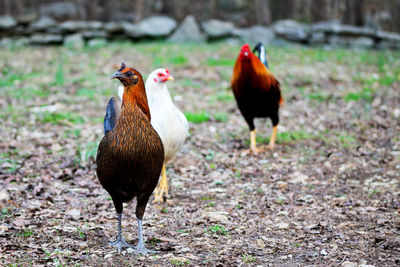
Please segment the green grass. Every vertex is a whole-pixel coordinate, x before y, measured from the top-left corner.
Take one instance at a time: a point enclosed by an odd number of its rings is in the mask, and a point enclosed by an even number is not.
[[[228,230],[223,227],[219,225],[213,225],[215,226],[211,226],[210,225],[209,230],[211,233],[215,233],[221,235],[226,235],[228,234]]]
[[[220,122],[224,122],[224,123],[228,121],[228,114],[224,112],[216,112],[213,116],[216,121]]]
[[[74,113],[68,112],[44,112],[40,114],[39,114],[38,118],[40,122],[45,123],[50,123],[56,125],[60,124],[58,125],[64,124],[67,122],[74,124],[81,124],[85,122],[85,120],[79,115]]]
[[[365,100],[367,102],[372,102],[374,90],[370,88],[362,88],[364,89],[355,92],[351,92],[346,94],[344,98],[344,99],[346,102],[353,101]]]
[[[236,59],[236,58],[231,59],[227,58],[217,58],[219,59],[213,58],[208,58],[206,62],[207,67],[208,66],[213,66],[211,67],[218,66],[231,66],[233,67],[235,63]]]
[[[205,111],[201,111],[203,112],[197,112],[199,113],[193,112],[186,112],[184,113],[188,121],[189,121],[193,123],[199,123],[208,122],[211,118],[210,114]]]
[[[55,75],[55,80],[54,84],[58,86],[63,86],[65,81],[64,72],[64,68],[62,62],[60,62],[57,67],[57,69]]]

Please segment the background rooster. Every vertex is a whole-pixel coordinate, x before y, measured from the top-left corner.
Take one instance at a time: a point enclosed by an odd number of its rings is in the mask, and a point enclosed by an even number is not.
[[[159,185],[155,191],[155,197],[154,201],[158,202],[162,200],[166,201],[166,195],[168,195],[168,183],[166,175],[166,169],[165,164],[171,160],[179,152],[183,145],[185,139],[188,135],[189,126],[185,116],[174,104],[167,87],[166,82],[170,80],[174,80],[166,68],[160,68],[153,71],[148,77],[145,85],[147,97],[151,115],[151,123],[152,125],[159,135],[164,145],[165,159],[162,170],[162,178]],[[121,97],[123,93],[122,87],[120,87],[118,91],[119,96]]]
[[[273,126],[273,131],[270,139],[269,148],[273,150],[275,142],[279,120],[278,110],[283,101],[280,90],[280,84],[259,58],[252,53],[248,44],[242,45],[242,47],[233,70],[233,76],[231,82],[231,86],[240,111],[247,123],[250,129],[250,141],[251,139],[250,149],[255,153],[259,152],[256,146],[256,136],[254,122],[254,118],[259,117],[268,117],[271,119]]]
[[[112,77],[120,80],[124,87],[124,91],[120,115],[117,119],[115,100],[111,98],[108,104],[104,123],[105,135],[99,144],[97,156],[97,175],[102,186],[111,195],[118,217],[118,233],[117,240],[111,244],[117,247],[120,253],[121,247],[132,247],[124,239],[122,235],[121,219],[123,207],[123,202],[127,202],[137,197],[136,215],[138,222],[139,241],[135,251],[144,254],[152,251],[145,248],[142,231],[142,219],[148,200],[156,186],[159,178],[164,159],[164,151],[161,139],[151,125],[150,120],[151,116],[149,109],[143,80],[141,74],[133,68],[126,68],[123,62],[120,69]]]

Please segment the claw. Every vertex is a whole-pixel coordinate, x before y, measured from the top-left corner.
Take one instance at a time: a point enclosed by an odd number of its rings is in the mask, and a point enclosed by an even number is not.
[[[124,238],[122,236],[118,236],[117,238],[118,239],[114,241],[109,243],[110,246],[114,246],[117,247],[118,251],[118,253],[120,253],[122,248],[127,247],[133,248],[133,246],[126,242]]]

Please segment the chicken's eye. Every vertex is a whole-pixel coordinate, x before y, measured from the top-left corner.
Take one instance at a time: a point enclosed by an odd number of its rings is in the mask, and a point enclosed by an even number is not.
[[[130,71],[129,71],[125,73],[127,77],[128,75],[128,77],[132,76],[132,72]]]
[[[159,78],[160,77],[164,76],[164,74],[160,73],[158,73]]]

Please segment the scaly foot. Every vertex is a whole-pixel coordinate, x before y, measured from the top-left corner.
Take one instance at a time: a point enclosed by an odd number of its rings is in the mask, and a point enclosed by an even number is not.
[[[152,250],[148,249],[143,245],[145,244],[139,244],[135,247],[134,252],[134,253],[146,255],[148,253],[157,253],[157,251]]]
[[[109,243],[110,246],[114,246],[117,247],[118,251],[119,254],[121,250],[124,247],[133,248],[133,246],[126,242],[124,238],[122,236],[118,236],[116,241],[115,241]]]

